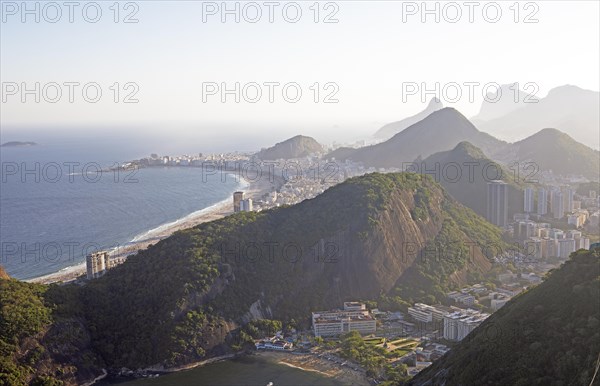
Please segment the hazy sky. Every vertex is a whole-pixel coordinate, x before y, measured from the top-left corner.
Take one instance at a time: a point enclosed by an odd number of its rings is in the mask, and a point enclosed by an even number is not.
[[[422,23],[422,2],[362,1],[302,2],[292,4],[273,2],[273,22],[269,23],[269,6],[264,2],[238,3],[240,22],[236,23],[231,13],[222,24],[222,2],[170,1],[120,2],[116,24],[113,2],[98,2],[102,13],[97,23],[89,22],[96,17],[96,6],[82,1],[73,11],[73,22],[69,23],[69,9],[58,2],[62,15],[56,23],[48,22],[57,18],[56,9],[40,2],[39,23],[34,20],[35,15],[22,15],[21,2],[2,1],[0,72],[3,88],[1,122],[4,132],[25,127],[142,127],[150,134],[156,129],[173,133],[200,128],[219,129],[220,134],[236,138],[268,138],[275,141],[299,131],[326,142],[341,135],[353,139],[373,132],[382,125],[423,110],[422,93],[403,97],[403,90],[409,83],[434,89],[435,84],[480,82],[474,89],[475,102],[470,104],[466,86],[461,86],[464,95],[454,104],[442,101],[470,117],[478,113],[485,83],[535,83],[541,97],[556,86],[571,84],[597,91],[599,83],[600,11],[598,1],[548,1],[526,2],[474,2],[473,23],[469,22],[469,9],[465,2],[438,2],[440,21],[432,14]],[[224,104],[219,93],[203,96],[203,84],[213,83],[231,88],[240,81],[240,104],[229,94]],[[257,104],[243,99],[242,87],[252,81],[260,85],[262,96]],[[40,103],[36,103],[32,93],[23,104],[21,82],[31,89],[40,81]],[[86,95],[93,100],[96,86],[103,92],[99,102],[89,103],[82,98],[82,86],[94,82]],[[284,100],[282,86],[288,84],[287,97],[293,99],[298,86],[303,93],[298,103]],[[74,103],[69,103],[67,82],[80,82],[74,89]],[[278,82],[273,91],[274,103],[269,103],[267,82]],[[59,83],[62,95],[58,103],[47,102],[56,96],[56,88],[51,82]],[[137,103],[123,103],[124,97],[134,90]],[[257,88],[251,85],[246,87],[247,98],[255,98]],[[338,103],[323,103],[323,99],[333,91]],[[118,104],[114,100],[114,83],[119,82]],[[122,23],[131,12],[138,23]],[[457,16],[457,8],[463,13],[458,23],[449,22]],[[252,23],[258,8],[263,13],[258,22]],[[318,102],[314,103],[316,81],[319,89]],[[503,14],[493,23],[497,7]],[[328,15],[338,23],[323,23]],[[227,2],[227,8],[234,9],[236,2]],[[428,2],[428,9],[434,9],[436,2]],[[294,24],[298,8],[303,12]],[[88,21],[81,15],[85,5]],[[27,6],[34,10],[36,2],[29,2]]]

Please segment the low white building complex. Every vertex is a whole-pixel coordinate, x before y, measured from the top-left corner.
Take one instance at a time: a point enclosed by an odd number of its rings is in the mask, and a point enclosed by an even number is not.
[[[320,311],[312,313],[312,323],[315,336],[334,336],[353,331],[357,331],[362,334],[368,334],[376,332],[376,320],[366,308],[365,304],[356,302],[345,302],[343,310]]]
[[[413,306],[408,308],[408,313],[411,317],[417,321],[425,323],[438,322],[442,321],[443,317],[452,311],[453,309],[449,307],[445,307],[440,305],[436,306],[433,306],[421,303],[417,303]]]

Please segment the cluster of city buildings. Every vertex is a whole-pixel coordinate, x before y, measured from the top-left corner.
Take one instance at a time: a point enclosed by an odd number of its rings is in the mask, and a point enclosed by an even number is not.
[[[585,207],[600,207],[600,201],[596,191],[590,191],[588,196],[576,196],[576,191],[567,185],[561,186],[546,186],[540,187],[536,190],[532,187],[525,188],[524,193],[524,212],[541,216],[550,216],[555,219],[561,219],[568,215],[572,220],[574,225],[578,219],[580,223],[576,227],[582,226],[589,215],[588,211],[582,209],[582,205]],[[534,204],[537,198],[537,205]]]
[[[194,167],[202,167],[210,169],[207,174],[219,173],[224,174],[231,174],[231,178],[246,178],[250,181],[262,178],[272,181],[277,180],[279,186],[254,202],[250,199],[236,198],[241,192],[234,193],[234,211],[258,211],[284,205],[293,205],[305,200],[313,198],[322,193],[329,188],[349,178],[375,172],[392,172],[401,170],[394,168],[389,169],[383,168],[365,167],[360,163],[348,160],[338,161],[333,158],[322,160],[320,154],[312,154],[300,158],[263,161],[257,158],[254,153],[232,152],[234,153],[185,155],[173,156],[153,154],[149,157],[121,164],[118,168],[125,169],[161,166]]]
[[[313,331],[315,336],[335,336],[352,331],[357,331],[362,334],[370,334],[376,332],[376,320],[366,308],[365,304],[357,302],[345,302],[342,310],[317,311],[312,313],[312,321]]]
[[[270,208],[285,205],[293,205],[308,199],[314,198],[329,188],[350,178],[368,173],[397,171],[396,169],[366,168],[362,164],[348,160],[342,161],[331,159],[321,160],[318,155],[310,155],[305,157],[289,160],[274,160],[273,174],[283,177],[283,184],[274,192],[263,197],[260,203],[261,208]]]
[[[564,259],[568,258],[570,254],[579,249],[589,249],[590,243],[590,239],[584,236],[580,230],[569,230],[565,231],[557,228],[553,228],[547,223],[537,222],[527,219],[519,219],[514,222],[512,232],[514,238],[521,241],[524,246],[523,250],[525,255],[538,260],[553,257]]]
[[[408,308],[408,313],[414,320],[424,323],[433,323],[442,327],[444,340],[459,341],[463,339],[473,330],[483,322],[490,314],[468,308],[464,309],[452,306],[437,305],[433,306],[421,303],[417,303],[413,306]]]
[[[207,163],[225,166],[224,169],[234,171],[236,170],[235,165],[249,160],[250,156],[248,153],[233,152],[231,153],[210,154],[204,155],[201,152],[196,155],[160,156],[156,154],[151,154],[151,156],[127,163],[121,166],[125,168],[135,166],[140,167],[163,166],[183,166],[202,167],[207,165]]]
[[[450,351],[450,348],[443,344],[437,343],[430,343],[422,347],[417,347],[415,350],[417,365],[418,367],[419,362],[424,365],[429,365],[433,361],[439,358],[449,351]]]
[[[517,282],[521,279],[529,284],[541,281],[541,277],[535,274],[527,274],[522,277],[509,271],[510,279],[506,279],[508,287],[500,286],[493,291],[481,284],[476,284],[462,288],[460,291],[454,291],[447,293],[447,297],[452,300],[457,304],[468,307],[472,307],[478,304],[488,308],[492,311],[496,311],[503,306],[514,296],[524,290],[524,286]],[[507,274],[502,275],[507,276]]]
[[[560,186],[542,186],[537,188],[527,187],[524,190],[523,212],[531,216],[544,217],[559,220],[566,218],[569,225],[573,225],[578,228],[584,225],[589,218],[594,217],[593,222],[597,223],[600,219],[600,198],[595,191],[590,191],[588,196],[580,196],[568,185]],[[499,180],[494,180],[487,183],[487,197],[486,218],[493,224],[503,227],[509,225],[508,210],[509,184]]]
[[[244,199],[244,192],[240,191],[233,192],[233,207],[234,213],[241,212],[249,212],[254,210],[253,201],[251,198]]]
[[[488,183],[487,196],[487,219],[491,222],[504,228],[519,245],[518,254],[513,252],[513,259],[527,264],[533,261],[544,261],[560,259],[565,260],[574,252],[580,249],[590,249],[590,240],[584,232],[597,233],[600,225],[600,197],[593,189],[586,195],[580,195],[567,184],[541,185],[537,188],[526,187],[523,192],[523,213],[515,213],[512,219],[508,219],[508,197],[509,185],[501,181],[492,181]]]

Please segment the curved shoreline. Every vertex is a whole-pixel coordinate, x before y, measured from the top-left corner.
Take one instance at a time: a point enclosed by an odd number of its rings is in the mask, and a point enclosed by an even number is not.
[[[200,224],[216,220],[227,216],[233,213],[232,201],[229,197],[210,206],[188,214],[174,221],[159,226],[139,234],[124,246],[110,250],[111,259],[126,259],[127,257],[147,248],[151,245],[170,236],[177,231],[193,227]],[[86,263],[83,262],[76,265],[64,268],[56,272],[29,279],[22,280],[31,283],[48,284],[62,282],[69,282],[75,280],[81,276],[86,274]],[[240,183],[236,189],[244,189],[245,194],[254,200],[258,199],[271,190],[273,184],[266,179],[260,179],[257,181],[248,181],[241,178]]]
[[[266,361],[273,363],[307,372],[312,372],[324,377],[336,379],[346,386],[368,386],[372,384],[370,380],[362,370],[355,370],[348,366],[342,366],[336,363],[333,363],[317,356],[313,353],[302,353],[290,351],[265,351],[261,350],[250,353],[236,354],[230,354],[209,358],[204,360],[173,368],[151,367],[143,369],[144,372],[160,374],[160,377],[179,372],[190,370],[219,362],[226,361],[246,356],[252,357],[254,356]],[[131,379],[142,379],[134,376]],[[125,378],[130,377],[126,375]]]
[[[366,386],[371,385],[369,379],[364,372],[358,370],[354,370],[348,366],[343,366],[330,362],[311,353],[302,353],[279,351],[259,351],[254,354],[264,358],[275,360],[277,363],[304,371],[314,372],[326,377],[333,378],[340,381],[345,385],[352,386]]]

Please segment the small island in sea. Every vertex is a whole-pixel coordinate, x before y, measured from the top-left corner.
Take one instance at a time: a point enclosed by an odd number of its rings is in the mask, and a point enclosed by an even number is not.
[[[35,146],[38,144],[34,142],[10,141],[0,145],[0,147],[18,147]]]

